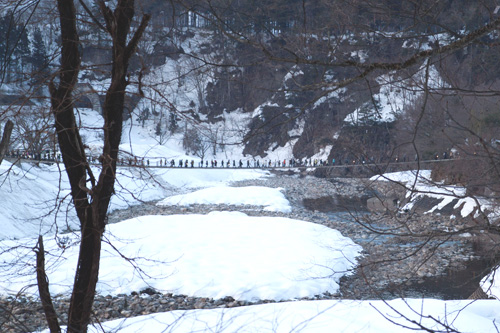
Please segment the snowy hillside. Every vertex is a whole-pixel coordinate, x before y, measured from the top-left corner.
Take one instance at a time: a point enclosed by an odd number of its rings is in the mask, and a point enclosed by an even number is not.
[[[380,89],[379,93],[372,95],[373,99],[345,117],[344,122],[350,125],[369,125],[375,123],[390,123],[395,121],[397,116],[402,115],[408,109],[412,108],[423,96],[426,89],[437,93],[443,90],[448,86],[439,73],[433,65],[427,70],[424,64],[418,71],[409,78],[398,77],[397,73],[392,73],[380,76],[376,80]]]

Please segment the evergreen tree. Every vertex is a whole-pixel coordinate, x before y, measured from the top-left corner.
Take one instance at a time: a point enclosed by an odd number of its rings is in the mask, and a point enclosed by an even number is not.
[[[33,69],[34,76],[32,78],[33,83],[37,83],[41,82],[45,78],[48,73],[48,57],[47,52],[42,36],[41,30],[37,27],[34,31],[33,35],[32,46],[32,51],[30,59]]]
[[[1,76],[0,81],[4,81],[6,79],[8,81],[20,78],[23,71],[23,67],[30,54],[28,36],[24,24],[18,24],[14,19],[13,12],[8,12],[7,14],[0,18],[0,72]]]
[[[157,124],[155,130],[155,135],[157,136],[161,136],[162,134],[162,125],[161,118],[160,120]]]
[[[2,82],[8,73],[7,68],[9,59],[10,59],[9,55],[9,51],[10,31],[11,30],[10,25],[10,21],[6,14],[5,16],[0,16],[0,53],[1,51],[0,58],[0,70]]]
[[[172,134],[176,132],[178,128],[177,118],[174,112],[170,112],[169,115],[169,119],[168,128],[170,132]]]

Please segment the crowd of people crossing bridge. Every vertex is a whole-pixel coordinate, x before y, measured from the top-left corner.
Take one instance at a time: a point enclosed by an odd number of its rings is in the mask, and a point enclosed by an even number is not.
[[[368,159],[363,158],[355,159],[341,159],[337,160],[333,157],[332,160],[307,158],[303,159],[258,159],[254,158],[248,159],[211,159],[207,160],[203,159],[180,159],[157,157],[148,158],[140,157],[135,157],[119,158],[116,163],[122,166],[145,167],[178,168],[280,168],[285,167],[289,168],[300,167],[318,167],[358,165],[390,162],[394,163],[403,162],[412,162],[405,157],[394,156],[391,161],[383,161],[372,158]],[[62,157],[60,152],[55,152],[51,150],[46,150],[40,153],[17,150],[7,152],[6,157],[16,160],[30,160],[48,162],[62,162]],[[442,155],[436,154],[433,159],[436,160],[456,158],[453,154],[445,152]],[[96,156],[90,155],[87,157],[89,164],[101,164],[100,158]],[[418,156],[415,156],[415,161],[418,161]]]

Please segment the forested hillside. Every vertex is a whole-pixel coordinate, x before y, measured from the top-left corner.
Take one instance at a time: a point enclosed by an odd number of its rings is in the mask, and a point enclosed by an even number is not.
[[[354,163],[430,159],[444,156],[476,154],[485,149],[484,142],[496,145],[500,114],[498,110],[499,62],[496,3],[492,1],[477,3],[466,1],[264,1],[151,1],[136,4],[139,10],[152,14],[152,18],[130,66],[131,72],[125,119],[150,127],[159,144],[168,144],[168,138],[175,134],[182,136],[187,153],[208,157],[224,151],[231,145],[243,143],[243,157],[266,157],[278,150],[283,158],[316,158],[333,163]],[[50,13],[54,5],[48,0],[25,5],[5,4],[0,21],[0,67],[2,75],[0,99],[4,105],[40,104],[47,95],[46,85],[58,62],[58,30]],[[96,19],[97,6],[91,1],[79,2],[82,65],[78,105],[99,110],[110,69],[111,41],[101,29],[103,22]],[[237,115],[237,124],[230,120],[230,114]]]

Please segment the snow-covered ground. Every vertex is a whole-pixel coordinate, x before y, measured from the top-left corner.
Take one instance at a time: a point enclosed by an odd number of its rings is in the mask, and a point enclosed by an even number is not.
[[[313,296],[326,292],[334,293],[338,291],[338,280],[354,267],[361,248],[335,230],[317,224],[284,218],[272,217],[251,217],[239,212],[213,212],[207,215],[146,216],[109,225],[106,232],[97,291],[100,295],[114,295],[142,290],[151,287],[159,291],[194,296],[218,298],[230,296],[238,300],[249,300],[267,299],[282,300]],[[0,260],[9,264],[9,271],[2,271],[0,282],[0,292],[14,294],[26,286],[36,284],[36,277],[29,263],[33,261],[34,254],[30,248],[36,245],[36,239],[23,239],[17,242],[7,241],[0,243],[2,250],[15,247],[14,251],[0,255]],[[70,294],[73,280],[73,272],[78,256],[77,235],[60,235],[58,244],[54,239],[45,241],[46,251],[52,255],[47,261],[51,291],[55,294]],[[36,288],[28,288],[23,292],[36,294]],[[121,256],[129,257],[133,262],[125,261]],[[16,277],[10,277],[12,270],[17,272]],[[135,267],[141,267],[142,273]]]
[[[206,297],[232,296],[237,299],[252,300],[257,298],[292,299],[338,290],[338,280],[356,267],[356,256],[360,255],[361,248],[335,230],[303,221],[273,217],[250,217],[241,212],[215,212],[204,215],[144,216],[108,226],[105,237],[98,289],[98,293],[115,295],[152,287],[160,291]],[[395,332],[431,329],[442,331],[491,332],[498,331],[496,323],[500,320],[500,303],[496,300],[468,301],[444,301],[429,299],[399,299],[388,301],[297,301],[224,309],[176,311],[107,322],[90,331],[160,332]],[[76,264],[78,232],[64,233],[79,228],[70,200],[68,183],[62,165],[12,165],[5,160],[0,167],[0,295],[23,293],[36,294],[34,283],[34,248],[38,234],[44,234],[47,254],[47,269],[52,294],[69,295]],[[240,206],[262,206],[264,210],[288,212],[290,205],[280,190],[261,187],[230,189],[228,182],[270,176],[267,172],[259,170],[199,169],[147,169],[120,167],[118,171],[116,193],[111,202],[111,210],[125,208],[143,201],[157,201],[162,205],[222,204]],[[181,113],[199,105],[198,97],[213,75],[195,71],[199,64],[183,54],[179,60],[170,61],[143,80],[163,89],[160,93],[172,99],[155,105],[147,101],[162,99],[151,90],[146,90],[147,98],[140,102],[130,120],[125,122],[121,156],[138,156],[155,165],[161,160],[200,160],[182,150],[182,133],[156,135],[155,126],[161,118],[166,124],[169,104],[174,104]],[[380,91],[373,97],[376,105],[368,104],[345,117],[348,124],[363,121],[388,121],[421,96],[421,69],[410,81],[389,75],[379,77]],[[226,148],[204,159],[253,159],[242,154],[239,126],[248,122],[248,115],[232,111],[230,120],[203,130],[205,137],[222,132],[235,134],[215,139],[226,143]],[[417,181],[412,173],[389,174],[387,178],[404,182],[415,190],[443,199],[436,209],[450,202],[453,194],[464,194],[461,188],[434,186],[425,179],[431,176],[425,170]],[[81,108],[77,121],[82,123],[82,138],[96,157],[100,154],[103,119],[93,111]],[[268,151],[267,160],[291,159],[292,145]],[[462,197],[462,215],[468,215],[479,204],[483,206],[488,204]],[[187,54],[206,41],[200,34],[181,45]],[[439,89],[445,85],[432,66],[430,89]],[[500,297],[500,285],[490,276],[483,280],[484,284],[492,283],[491,292]],[[137,116],[148,108],[152,115],[155,108],[160,113],[140,123]],[[328,146],[312,158],[325,159],[332,147]],[[90,82],[96,90],[104,90],[109,82]],[[169,84],[173,77],[187,77],[183,85]],[[303,123],[292,130],[301,134]],[[179,125],[187,128],[191,123],[181,121]],[[402,89],[414,83],[413,91]]]
[[[107,322],[102,324],[102,329],[106,332],[230,332],[309,332],[314,333],[325,332],[363,332],[376,333],[425,331],[444,332],[498,332],[496,323],[499,319],[500,301],[442,301],[430,299],[412,300],[370,301],[314,301],[267,304],[228,309],[176,311]],[[101,328],[94,327],[89,332],[101,332]]]
[[[2,199],[0,213],[0,239],[6,239],[19,238],[41,234],[51,234],[62,231],[78,229],[78,223],[69,198],[69,183],[62,164],[42,164],[38,166],[30,163],[25,163],[13,165],[7,161],[3,161],[0,167],[0,195]],[[174,193],[184,193],[196,188],[201,188],[224,185],[231,181],[236,181],[269,176],[268,171],[249,169],[236,170],[230,169],[188,169],[166,168],[150,169],[119,167],[117,173],[116,195],[112,198],[110,210],[121,209],[138,204],[142,201],[160,200]],[[97,167],[92,167],[95,174],[99,171]],[[280,205],[284,204],[282,200]]]
[[[99,294],[115,295],[152,287],[163,292],[215,298],[229,296],[242,300],[267,299],[295,299],[338,290],[338,280],[356,267],[356,259],[362,249],[338,232],[320,225],[292,219],[273,217],[251,217],[241,212],[215,212],[204,215],[144,216],[107,226],[98,289]],[[421,300],[410,299],[389,301],[300,301],[225,309],[177,311],[108,322],[103,325],[104,331],[147,332],[175,331],[180,332],[267,332],[311,331],[378,332],[404,331],[402,325],[419,328],[413,320],[433,329],[443,329],[434,319],[442,320],[457,330],[472,332],[494,331],[494,322],[500,321],[500,304],[497,300],[472,302],[466,301],[447,302],[427,299]],[[0,294],[37,294],[34,287],[24,288],[34,283],[34,248],[38,234],[44,234],[47,252],[47,268],[52,294],[69,296],[77,254],[77,232],[64,233],[67,229],[78,230],[78,224],[69,199],[69,186],[62,165],[12,165],[5,160],[0,167],[0,284]],[[219,169],[161,168],[147,169],[119,167],[116,192],[110,210],[123,208],[145,201],[156,201],[161,205],[224,204],[238,206],[262,206],[263,210],[287,212],[292,208],[281,190],[262,187],[230,188],[229,182],[271,176],[267,171],[248,169]],[[182,151],[179,137],[173,137],[164,146],[152,141],[147,128],[134,126],[127,129],[122,148],[123,152],[142,156],[155,165],[158,158],[194,159]],[[84,133],[86,142],[93,151],[99,151],[99,139],[92,127],[97,128],[101,119],[91,112],[81,111],[82,122],[88,124],[95,121]],[[426,181],[414,181],[414,175],[407,173],[385,175],[443,197],[461,190],[456,188],[440,193]],[[219,153],[215,158],[238,159],[242,152],[235,145],[229,155]],[[288,158],[284,150],[267,159]],[[429,178],[428,172],[422,172],[423,178]],[[121,255],[134,260],[127,262]],[[433,317],[421,317],[422,313]]]
[[[160,201],[157,205],[181,205],[204,204],[219,204],[244,205],[263,206],[264,211],[272,211],[291,212],[291,206],[280,189],[271,188],[259,186],[237,187],[232,187],[222,186],[199,190],[188,194],[172,196]]]
[[[380,86],[380,91],[372,96],[372,100],[368,102],[345,117],[344,122],[348,124],[364,124],[372,122],[393,122],[397,115],[401,114],[404,110],[416,104],[416,101],[423,96],[425,89],[437,91],[447,87],[447,83],[439,74],[436,68],[432,65],[427,68],[427,65],[422,65],[420,69],[409,78],[394,77],[393,73],[383,75],[377,78],[377,82]]]
[[[242,300],[269,299],[294,299],[338,290],[339,278],[354,268],[361,248],[338,232],[320,225],[286,218],[268,217],[250,217],[240,212],[214,212],[205,215],[144,216],[108,226],[106,234],[98,288],[98,293],[115,295],[152,287],[160,291],[215,298],[229,296]],[[409,299],[388,301],[300,301],[261,305],[230,309],[176,311],[108,322],[103,325],[104,331],[145,332],[177,331],[182,332],[288,332],[292,331],[311,332],[341,331],[346,332],[398,332],[423,326],[435,329],[444,329],[435,319],[444,322],[457,330],[471,332],[486,332],[494,330],[494,322],[500,320],[500,304],[497,300],[479,301],[445,301],[426,299]],[[266,172],[252,170],[188,169],[159,169],[158,179],[175,179],[169,186],[181,190],[185,195],[166,195],[162,203],[209,204],[224,203],[230,205],[244,205],[243,194],[248,193],[247,204],[273,206],[280,210],[288,209],[280,189],[252,187],[237,189],[227,187],[227,181],[269,176]],[[0,260],[1,264],[0,293],[5,294],[16,293],[22,289],[25,294],[36,293],[35,287],[23,288],[34,282],[33,269],[35,238],[1,241]],[[76,232],[46,238],[46,249],[52,254],[47,259],[47,268],[52,294],[69,295],[77,255]],[[19,177],[10,183],[33,184],[22,191],[29,197],[31,190],[40,192],[40,187],[56,189],[59,182],[52,165],[39,168],[17,169],[6,178]],[[154,191],[152,186],[150,197],[159,199],[163,190]],[[133,192],[134,177],[129,173],[127,186]],[[410,175],[388,175],[402,179]],[[132,263],[125,260],[121,255],[133,259]]]

